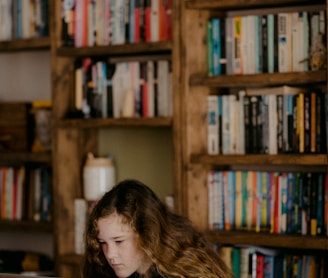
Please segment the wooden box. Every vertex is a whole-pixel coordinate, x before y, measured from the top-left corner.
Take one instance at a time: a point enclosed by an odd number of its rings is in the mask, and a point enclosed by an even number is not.
[[[33,140],[34,129],[33,118],[30,113],[31,107],[31,102],[0,102],[0,152],[17,151],[29,151],[31,147],[32,140]]]

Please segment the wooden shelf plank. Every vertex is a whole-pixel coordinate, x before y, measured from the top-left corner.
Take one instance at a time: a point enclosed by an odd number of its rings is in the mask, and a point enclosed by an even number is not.
[[[229,88],[252,87],[274,86],[283,85],[304,85],[309,84],[322,83],[327,80],[327,74],[325,70],[320,71],[297,72],[285,73],[261,74],[235,75],[225,75],[209,77],[207,74],[196,74],[192,76],[189,81],[190,85],[202,86],[219,87],[223,88],[227,87]]]
[[[217,1],[209,0],[187,0],[186,3],[186,7],[190,9],[226,9],[224,10],[231,9],[240,9],[260,7],[284,6],[300,5],[321,4],[324,2],[320,0],[308,1],[310,0],[269,0],[265,1],[259,0],[255,0],[251,1],[247,0],[231,0],[227,1],[223,0],[215,0]]]
[[[14,232],[12,231],[21,232],[33,232],[48,233],[52,233],[53,231],[53,224],[50,222],[39,222],[23,220],[24,221],[12,220],[0,220],[0,230],[3,231],[7,231]]]
[[[102,119],[98,118],[86,119],[66,119],[58,121],[57,126],[61,128],[96,128],[115,127],[113,126],[120,127],[171,127],[173,121],[172,117],[156,117],[154,118],[115,118],[110,118]]]
[[[61,255],[59,258],[60,263],[63,264],[77,266],[81,264],[83,257],[84,256],[77,254],[72,254],[74,253],[70,254]]]
[[[249,232],[227,231],[207,231],[206,234],[209,240],[222,244],[230,244],[234,245],[237,244],[252,245],[279,248],[304,249],[328,250],[328,237],[322,236],[313,236],[291,235],[274,234],[264,233]]]
[[[87,56],[117,55],[129,55],[129,56],[133,55],[138,54],[165,53],[172,51],[172,41],[160,41],[162,42],[144,43],[129,44],[117,45],[101,46],[91,47],[82,47],[78,48],[72,47],[62,47],[57,50],[57,55],[62,56],[68,56],[72,57]]]
[[[7,41],[0,41],[0,52],[6,52],[25,51],[23,50],[30,51],[35,50],[50,49],[50,37],[42,37],[38,38],[20,39],[19,39]]]
[[[44,163],[50,163],[51,161],[51,153],[49,152],[41,152],[37,153],[27,152],[0,152],[0,163],[8,163],[6,162],[13,163],[23,163],[27,162]]]
[[[319,166],[328,166],[328,154],[284,154],[272,155],[258,154],[236,155],[201,155],[193,154],[190,160],[194,163],[199,163],[222,166],[225,165],[292,165],[296,165],[300,166],[304,165]]]

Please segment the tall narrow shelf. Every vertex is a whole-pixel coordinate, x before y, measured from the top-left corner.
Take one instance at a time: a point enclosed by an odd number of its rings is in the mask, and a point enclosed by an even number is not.
[[[255,245],[276,248],[286,248],[304,250],[311,249],[319,250],[328,253],[328,236],[314,236],[286,235],[237,231],[208,231],[208,222],[208,204],[207,173],[211,170],[222,169],[226,170],[245,169],[273,169],[277,171],[292,170],[328,172],[328,154],[281,154],[273,155],[257,154],[235,155],[207,155],[207,108],[206,97],[217,93],[223,89],[242,89],[248,87],[258,87],[288,85],[298,86],[319,84],[327,88],[327,70],[302,72],[250,74],[244,75],[230,75],[208,76],[207,64],[206,26],[209,19],[218,16],[224,18],[229,11],[234,11],[271,8],[301,6],[314,4],[309,1],[286,0],[276,1],[244,1],[240,0],[224,1],[189,0],[181,3],[181,27],[182,32],[181,43],[180,73],[182,101],[184,105],[181,109],[182,113],[181,117],[183,129],[181,134],[182,154],[182,186],[185,199],[184,212],[198,228],[206,232],[210,240],[229,245]],[[326,1],[314,1],[318,4],[326,5]]]
[[[38,57],[41,52],[41,57],[45,57],[45,53],[50,52],[50,47],[51,41],[49,36],[44,37],[36,37],[25,39],[16,39],[5,41],[0,41],[0,54],[3,58],[1,65],[7,71],[1,76],[9,81],[2,87],[1,92],[2,101],[6,101],[10,102],[13,97],[18,102],[32,102],[37,94],[31,87],[30,82],[39,85],[40,91],[44,88],[43,84],[38,83],[40,75],[33,80],[33,70],[37,66],[39,66],[38,61],[33,61],[33,66],[28,64],[29,70],[32,69],[31,75],[25,73],[23,68],[19,68],[20,64],[24,67],[30,57],[34,56]],[[53,223],[50,221],[35,221],[27,218],[27,209],[23,209],[23,213],[22,220],[0,219],[1,242],[1,249],[28,251],[32,251],[39,252],[54,259],[55,261],[56,255],[53,251],[53,240],[54,236],[53,229]],[[32,169],[45,166],[51,168],[52,162],[51,152],[33,152],[29,150],[23,151],[10,151],[4,150],[2,145],[0,155],[0,167],[24,167],[27,173]],[[15,77],[15,82],[21,83],[25,82],[23,86],[26,86],[24,92],[11,88],[16,88],[15,85],[11,85],[11,77]],[[27,189],[31,182],[27,178],[24,182],[24,199],[23,204],[27,203],[29,198]],[[32,76],[32,78],[26,81],[26,76]],[[2,269],[6,269],[6,264],[4,264]],[[47,91],[41,91],[46,95]],[[15,71],[11,70],[15,66]],[[7,57],[11,58],[8,62]],[[40,65],[43,65],[43,59]],[[37,242],[33,241],[37,238]]]
[[[55,210],[54,227],[56,235],[56,245],[58,254],[57,271],[63,278],[73,277],[80,266],[82,256],[74,253],[74,199],[83,197],[82,184],[82,170],[85,158],[88,152],[98,155],[100,142],[103,131],[119,129],[130,130],[145,130],[152,132],[169,131],[173,148],[173,160],[171,165],[173,173],[173,193],[175,198],[177,210],[179,210],[180,203],[179,199],[181,195],[177,185],[180,177],[178,169],[180,165],[178,154],[180,150],[180,141],[178,141],[179,122],[179,92],[176,88],[176,80],[173,80],[173,116],[165,117],[143,118],[93,118],[83,119],[67,117],[67,112],[71,111],[73,106],[74,84],[74,62],[85,57],[132,57],[162,56],[169,57],[172,62],[173,74],[174,76],[179,62],[177,58],[179,55],[174,42],[179,34],[177,19],[178,11],[178,1],[173,1],[173,40],[156,42],[87,47],[71,47],[63,46],[61,36],[62,22],[61,18],[62,12],[61,1],[53,0],[54,14],[51,30],[52,82],[52,90],[54,121],[53,154],[55,199],[57,203]]]

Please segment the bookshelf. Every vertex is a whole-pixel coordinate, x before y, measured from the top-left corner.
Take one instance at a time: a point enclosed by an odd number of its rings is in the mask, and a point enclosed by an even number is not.
[[[46,82],[51,78],[45,75],[50,72],[49,68],[50,48],[50,36],[45,34],[41,36],[32,33],[29,37],[20,38],[14,34],[11,40],[0,40],[1,77],[1,81],[3,85],[1,89],[1,102],[32,102],[35,100],[50,100],[50,83]],[[52,221],[35,221],[28,219],[26,207],[24,209],[22,220],[17,220],[5,219],[3,214],[0,221],[1,241],[1,249],[33,250],[37,252],[42,252],[55,260],[55,254],[53,250],[53,241],[54,237]],[[22,151],[8,151],[2,147],[0,154],[0,167],[24,167],[26,170],[26,174],[39,167],[51,167],[52,159],[51,152],[33,152],[29,149]],[[25,179],[24,188],[28,188],[31,182]],[[6,4],[2,5],[1,9],[6,8],[10,1],[9,0]],[[6,31],[3,27],[1,32]],[[2,16],[5,12],[2,10]]]
[[[57,266],[57,271],[60,277],[74,277],[79,270],[82,256],[74,253],[74,199],[83,197],[82,174],[83,166],[87,153],[91,152],[98,156],[104,156],[113,151],[118,151],[118,156],[114,158],[117,165],[117,175],[119,180],[128,176],[141,179],[155,185],[161,183],[155,175],[161,171],[167,171],[161,191],[168,192],[174,194],[177,210],[180,210],[179,172],[180,160],[178,154],[180,150],[180,142],[178,138],[180,97],[175,88],[177,80],[173,79],[173,116],[116,118],[111,117],[97,118],[70,118],[66,116],[74,109],[74,66],[76,61],[87,57],[96,58],[102,57],[133,59],[140,57],[168,57],[172,62],[173,76],[176,71],[178,62],[176,49],[173,43],[179,34],[177,19],[173,20],[173,40],[167,40],[151,42],[127,43],[116,45],[104,45],[75,47],[65,45],[62,40],[62,18],[61,1],[53,1],[53,20],[51,24],[52,92],[53,103],[54,129],[53,143],[54,193],[56,202],[54,228],[56,235],[56,247],[58,255]],[[177,1],[172,1],[172,13],[176,18],[179,6]],[[139,150],[132,151],[135,143]],[[163,150],[170,153],[163,155]],[[156,148],[162,149],[156,153]],[[140,158],[144,160],[142,164]]]
[[[181,109],[182,113],[181,119],[183,128],[181,133],[182,157],[182,184],[184,200],[184,212],[198,228],[206,232],[211,241],[224,245],[243,245],[267,247],[275,249],[283,248],[296,249],[297,254],[307,253],[309,250],[322,252],[326,256],[328,252],[328,239],[327,235],[314,236],[290,234],[273,234],[260,232],[209,230],[209,217],[208,208],[209,200],[207,182],[207,172],[212,171],[238,171],[273,171],[328,172],[328,153],[318,153],[308,154],[290,153],[269,155],[265,154],[254,154],[208,155],[207,150],[207,108],[206,97],[210,95],[217,95],[251,87],[260,87],[286,85],[297,86],[313,86],[320,85],[327,89],[327,70],[280,73],[282,72],[246,74],[223,74],[216,76],[208,76],[207,59],[206,28],[208,20],[215,17],[225,18],[228,14],[246,13],[251,10],[261,10],[273,8],[277,11],[281,8],[291,10],[299,6],[307,6],[312,5],[314,1],[260,1],[242,1],[238,0],[228,1],[205,1],[191,0],[181,3],[181,14],[180,27],[182,31],[181,42],[180,74],[181,86],[180,90],[184,105]],[[321,4],[326,10],[326,1],[315,1],[315,4]]]

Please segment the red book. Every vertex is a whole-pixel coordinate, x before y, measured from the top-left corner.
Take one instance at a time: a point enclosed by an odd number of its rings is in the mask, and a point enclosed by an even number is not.
[[[146,42],[150,42],[151,40],[151,0],[145,0],[145,8],[144,12],[145,20],[145,40]]]
[[[166,13],[165,20],[166,38],[166,40],[171,40],[172,38],[172,0],[166,0],[165,9],[165,15]]]
[[[256,278],[263,278],[264,276],[264,255],[260,254],[257,254],[256,259]]]

